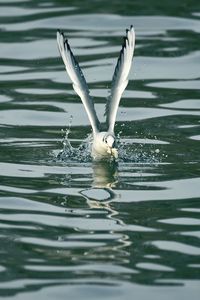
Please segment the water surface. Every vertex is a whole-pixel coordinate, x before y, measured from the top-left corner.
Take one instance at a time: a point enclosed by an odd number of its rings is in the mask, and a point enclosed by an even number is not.
[[[121,299],[199,299],[200,289],[200,187],[199,141],[200,113],[200,6],[197,1],[173,1],[159,4],[155,1],[83,1],[52,1],[10,0],[0,2],[0,65],[0,226],[1,230],[0,265],[0,297],[10,299],[67,299]],[[125,29],[133,23],[136,33],[136,47],[133,67],[130,74],[130,81],[119,107],[115,133],[120,136],[121,146],[119,164],[92,163],[82,142],[92,133],[89,123],[80,100],[73,90],[59,55],[56,43],[56,28],[64,30],[83,70],[95,102],[99,118],[104,122],[105,102]],[[69,142],[74,151],[70,157],[64,155],[58,159],[56,155],[64,148],[63,142]]]

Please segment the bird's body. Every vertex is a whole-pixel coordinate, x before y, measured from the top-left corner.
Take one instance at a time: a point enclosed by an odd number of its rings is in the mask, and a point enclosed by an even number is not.
[[[96,114],[93,101],[90,96],[88,87],[86,81],[77,61],[74,56],[69,45],[62,32],[58,31],[57,34],[57,41],[59,50],[69,76],[73,84],[74,89],[81,99],[92,127],[93,135],[91,154],[94,160],[107,159],[112,157],[117,160],[118,155],[116,143],[116,138],[114,132],[114,128],[117,112],[117,111],[122,94],[128,83],[128,77],[131,67],[135,43],[135,34],[132,25],[129,30],[126,31],[126,36],[117,63],[112,80],[111,93],[107,101],[105,115],[106,115],[107,131],[101,131],[100,127],[100,123]]]
[[[114,134],[107,132],[101,131],[103,132],[99,132],[94,135],[93,134],[92,149],[92,153],[91,151],[92,157],[96,160],[98,160],[103,158],[106,159],[112,157],[115,159],[119,158],[118,157],[118,152],[116,146],[116,139],[114,135]]]

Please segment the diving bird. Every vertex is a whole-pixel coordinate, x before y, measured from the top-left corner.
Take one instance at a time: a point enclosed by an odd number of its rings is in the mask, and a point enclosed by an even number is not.
[[[107,100],[105,112],[106,117],[107,131],[101,131],[100,125],[88,87],[85,78],[79,65],[71,50],[68,40],[65,37],[64,33],[59,30],[57,32],[57,42],[59,50],[67,72],[72,82],[75,91],[81,99],[87,114],[92,127],[93,136],[92,143],[91,155],[94,160],[97,160],[107,158],[113,158],[117,160],[118,154],[114,129],[116,119],[117,111],[121,97],[128,83],[128,77],[131,67],[135,44],[135,33],[132,25],[129,29],[126,30],[126,34],[113,76],[110,95]]]

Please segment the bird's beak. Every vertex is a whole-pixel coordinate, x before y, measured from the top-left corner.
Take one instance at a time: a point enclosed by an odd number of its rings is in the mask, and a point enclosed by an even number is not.
[[[112,148],[111,153],[116,160],[118,157],[118,152],[116,148]]]
[[[107,151],[108,153],[116,159],[118,158],[118,152],[116,148],[113,148],[109,147]]]

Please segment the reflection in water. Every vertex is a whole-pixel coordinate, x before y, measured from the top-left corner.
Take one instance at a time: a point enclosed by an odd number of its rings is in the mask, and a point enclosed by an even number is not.
[[[119,261],[122,263],[127,263],[130,255],[128,248],[132,243],[130,240],[129,235],[124,233],[120,234],[121,230],[123,232],[126,225],[120,218],[120,214],[112,203],[116,196],[115,192],[109,187],[107,187],[113,185],[112,180],[116,178],[114,177],[117,167],[117,163],[110,165],[107,163],[102,163],[101,162],[93,164],[93,170],[94,182],[97,183],[94,188],[89,189],[81,191],[81,195],[83,195],[88,205],[92,210],[96,211],[103,212],[104,220],[109,223],[111,221],[110,231],[108,227],[107,228],[108,233],[110,242],[115,240],[115,244],[111,243],[110,247],[106,242],[106,246],[100,247],[102,252],[103,256],[108,259],[108,253],[115,261]],[[95,228],[91,233],[96,236]],[[99,259],[98,249],[96,259]],[[92,252],[88,251],[88,255],[90,256]],[[106,234],[103,234],[104,238],[106,237]],[[93,256],[95,252],[92,250]],[[97,188],[97,185],[102,187]],[[105,184],[105,187],[102,185]],[[108,234],[107,237],[108,240]]]
[[[113,161],[96,161],[92,163],[93,177],[93,186],[101,188],[102,187],[114,187],[116,182],[117,182],[118,171],[117,169],[118,165],[117,162]]]

